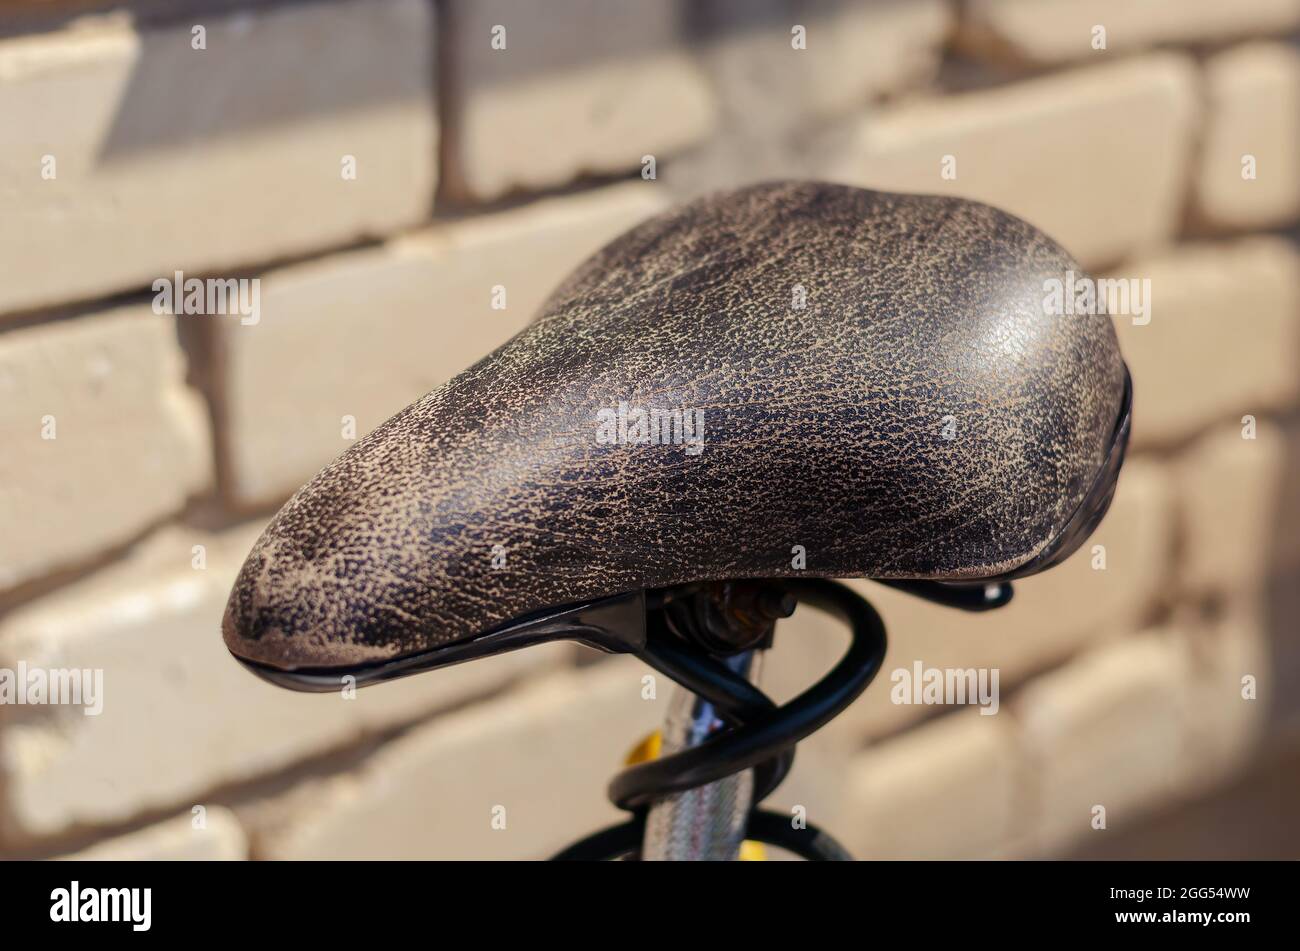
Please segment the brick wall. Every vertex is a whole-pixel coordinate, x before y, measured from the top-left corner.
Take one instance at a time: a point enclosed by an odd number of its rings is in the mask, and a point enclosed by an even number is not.
[[[1045,229],[1099,273],[1151,281],[1151,320],[1115,319],[1136,388],[1135,452],[1097,537],[1061,568],[1024,582],[1012,607],[989,615],[960,616],[861,581],[892,632],[882,681],[806,746],[774,806],[802,805],[864,857],[1059,856],[1116,849],[1178,810],[1239,790],[1261,763],[1295,755],[1300,688],[1300,250],[1300,0],[967,0],[688,2],[469,0],[127,3],[0,1],[0,666],[101,668],[105,690],[102,716],[67,707],[0,705],[0,855],[210,858],[537,857],[615,817],[602,789],[628,747],[661,719],[669,690],[643,700],[640,665],[563,648],[539,648],[364,691],[351,698],[290,694],[254,680],[225,655],[218,622],[234,573],[268,515],[328,460],[385,418],[514,334],[567,271],[623,228],[704,190],[780,175],[830,178],[868,187],[960,194],[1003,206]],[[999,714],[891,703],[888,672],[915,665],[999,670]],[[152,282],[175,275],[261,279],[258,318],[158,315]],[[783,625],[764,683],[789,697],[834,661],[839,632],[805,611]],[[1160,854],[1268,852],[1268,836],[1240,836],[1238,852],[1204,828],[1202,839],[1148,837]]]

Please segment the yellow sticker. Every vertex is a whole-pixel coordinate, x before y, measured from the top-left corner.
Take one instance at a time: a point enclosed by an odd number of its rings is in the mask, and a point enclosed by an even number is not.
[[[625,759],[625,765],[631,766],[657,759],[661,755],[662,743],[662,736],[660,730],[655,730],[640,741],[627,755]]]

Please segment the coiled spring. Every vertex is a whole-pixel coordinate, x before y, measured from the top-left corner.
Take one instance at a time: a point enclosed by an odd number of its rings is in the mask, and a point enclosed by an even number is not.
[[[712,654],[670,631],[662,608],[648,612],[646,645],[637,653],[647,664],[715,705],[728,727],[696,746],[624,770],[611,781],[609,795],[614,804],[632,814],[628,821],[596,832],[555,855],[555,860],[604,860],[637,858],[643,841],[648,810],[655,801],[750,769],[754,770],[753,803],[745,836],[815,860],[845,860],[851,857],[832,837],[810,824],[797,828],[787,816],[755,807],[782,783],[792,767],[796,744],[835,718],[864,691],[882,667],[887,645],[883,621],[869,603],[843,585],[826,579],[780,581],[780,585],[800,602],[841,618],[852,631],[848,651],[821,680],[787,703],[780,706]]]

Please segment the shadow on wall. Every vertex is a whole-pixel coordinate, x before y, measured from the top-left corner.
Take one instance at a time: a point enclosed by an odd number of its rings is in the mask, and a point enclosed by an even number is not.
[[[1269,578],[1261,579],[1263,592],[1262,621],[1268,644],[1267,668],[1272,674],[1271,696],[1266,699],[1265,741],[1300,735],[1300,412],[1293,411],[1280,421],[1279,432],[1283,441],[1281,470],[1277,483],[1277,496],[1267,508],[1272,516],[1271,530],[1263,563],[1269,567]],[[1293,803],[1291,828],[1300,826],[1300,798]],[[1300,227],[1293,227],[1285,237],[1300,248]],[[1300,351],[1289,360],[1294,372],[1300,375]],[[1299,308],[1292,318],[1300,325]],[[1233,491],[1233,487],[1225,486],[1223,491]],[[1299,847],[1290,854],[1300,854]]]
[[[375,69],[390,58],[384,46],[392,33],[354,31],[346,46],[329,42],[338,36],[311,35],[312,19],[298,16],[302,8],[339,6],[338,0],[62,0],[54,12],[39,5],[6,9],[0,37],[44,33],[67,27],[86,15],[114,14],[137,25],[140,48],[133,54],[130,75],[124,82],[117,111],[98,156],[103,163],[139,152],[190,146],[263,128],[422,99],[436,76],[432,61],[421,77],[407,71]],[[488,65],[478,61],[494,54],[487,41],[501,10],[450,0],[409,0],[437,10],[440,34],[467,29],[483,33],[482,45],[439,43],[438,83],[451,83],[458,68],[471,68],[476,85],[526,84],[542,75],[602,60],[620,61],[680,45],[682,17],[674,0],[665,4],[669,14],[655,18],[661,29],[619,29],[635,0],[565,0],[565,15],[528,17],[527,29],[515,30],[514,44],[528,43],[527,55],[495,57]],[[194,37],[181,30],[191,24],[203,27],[206,57],[195,57]],[[333,58],[329,72],[311,68],[321,55]],[[257,12],[257,45],[245,42],[253,28],[252,12]],[[440,111],[446,112],[454,97],[440,94]],[[277,50],[275,56],[256,56],[259,47]],[[176,76],[190,77],[184,89],[176,89]],[[292,42],[269,35],[281,31],[291,34]],[[321,83],[322,74],[335,81]]]
[[[222,138],[349,113],[422,100],[432,79],[433,64],[429,62],[423,76],[408,70],[375,69],[375,63],[385,62],[392,31],[354,31],[343,45],[321,20],[298,16],[302,2],[277,5],[257,17],[255,43],[249,41],[255,24],[247,11],[265,4],[244,4],[218,17],[208,4],[194,22],[203,28],[204,51],[195,52],[196,35],[175,28],[186,21],[172,10],[170,31],[142,29],[132,68],[98,157],[105,164],[143,152],[204,146]],[[322,54],[334,59],[328,72],[312,68]],[[184,89],[177,90],[176,77],[188,77]],[[424,41],[412,36],[411,43],[420,49]],[[258,54],[267,48],[277,51],[275,56]]]
[[[791,24],[804,24],[824,42],[835,42],[838,14],[904,10],[910,0],[715,0],[691,4],[682,0],[551,0],[543,7],[462,0],[408,0],[437,13],[435,62],[419,73],[374,68],[388,60],[410,61],[386,48],[394,31],[351,29],[343,45],[323,33],[320,18],[300,16],[306,6],[318,12],[345,5],[334,0],[69,0],[55,13],[5,10],[4,34],[56,29],[90,13],[117,13],[138,25],[138,48],[122,50],[122,75],[104,79],[120,85],[116,111],[106,122],[96,158],[103,166],[159,151],[219,145],[262,130],[421,101],[434,86],[441,129],[439,200],[452,207],[471,199],[479,206],[502,197],[467,173],[488,143],[496,147],[501,117],[513,120],[520,149],[533,150],[548,142],[547,118],[495,110],[495,93],[509,91],[507,106],[528,89],[534,97],[571,98],[575,90],[566,77],[600,75],[573,103],[594,128],[625,106],[663,114],[642,117],[651,129],[671,127],[689,113],[703,123],[716,107],[717,133],[703,143],[659,139],[678,165],[672,178],[682,197],[775,177],[828,177],[827,156],[845,147],[846,126],[824,122],[826,108],[836,115],[866,104],[862,75],[846,82],[791,54]],[[624,124],[611,120],[607,127],[622,153],[642,154]],[[509,47],[522,55],[501,55],[489,42],[502,19],[510,25]],[[589,169],[591,180],[637,172],[623,160],[617,169]],[[195,56],[190,23],[205,27],[206,53]],[[374,4],[373,16],[403,17],[403,4]],[[414,45],[427,38],[399,30]],[[825,62],[843,65],[844,49]],[[313,68],[329,56],[330,70]]]
[[[1279,483],[1279,494],[1271,506],[1273,533],[1269,541],[1266,563],[1274,568],[1264,588],[1264,623],[1270,654],[1267,667],[1273,673],[1272,696],[1268,698],[1267,727],[1271,734],[1300,734],[1300,418],[1293,415],[1282,428],[1285,456]],[[1300,354],[1294,364],[1300,368]]]
[[[1252,769],[1236,774],[1232,782],[1212,795],[1150,815],[1115,835],[1088,837],[1088,844],[1065,858],[1087,860],[1293,860],[1300,851],[1300,824],[1295,790],[1300,789],[1300,746],[1293,744],[1289,749],[1265,758]]]

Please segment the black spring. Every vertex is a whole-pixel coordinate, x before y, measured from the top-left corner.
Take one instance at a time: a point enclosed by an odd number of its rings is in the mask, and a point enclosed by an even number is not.
[[[728,727],[697,746],[626,769],[612,780],[608,792],[614,804],[632,814],[628,821],[596,832],[555,855],[553,860],[572,861],[635,859],[639,855],[649,807],[659,799],[713,782],[745,770],[754,769],[753,804],[745,837],[775,846],[811,860],[847,860],[851,856],[830,836],[811,824],[797,829],[786,816],[756,808],[787,776],[793,764],[796,744],[835,718],[865,690],[883,665],[887,642],[883,621],[867,601],[843,585],[823,578],[780,582],[798,601],[842,619],[851,629],[851,642],[845,655],[821,680],[781,707],[755,686],[704,651],[668,632],[661,610],[647,616],[647,643],[638,654],[646,663],[715,705]]]

